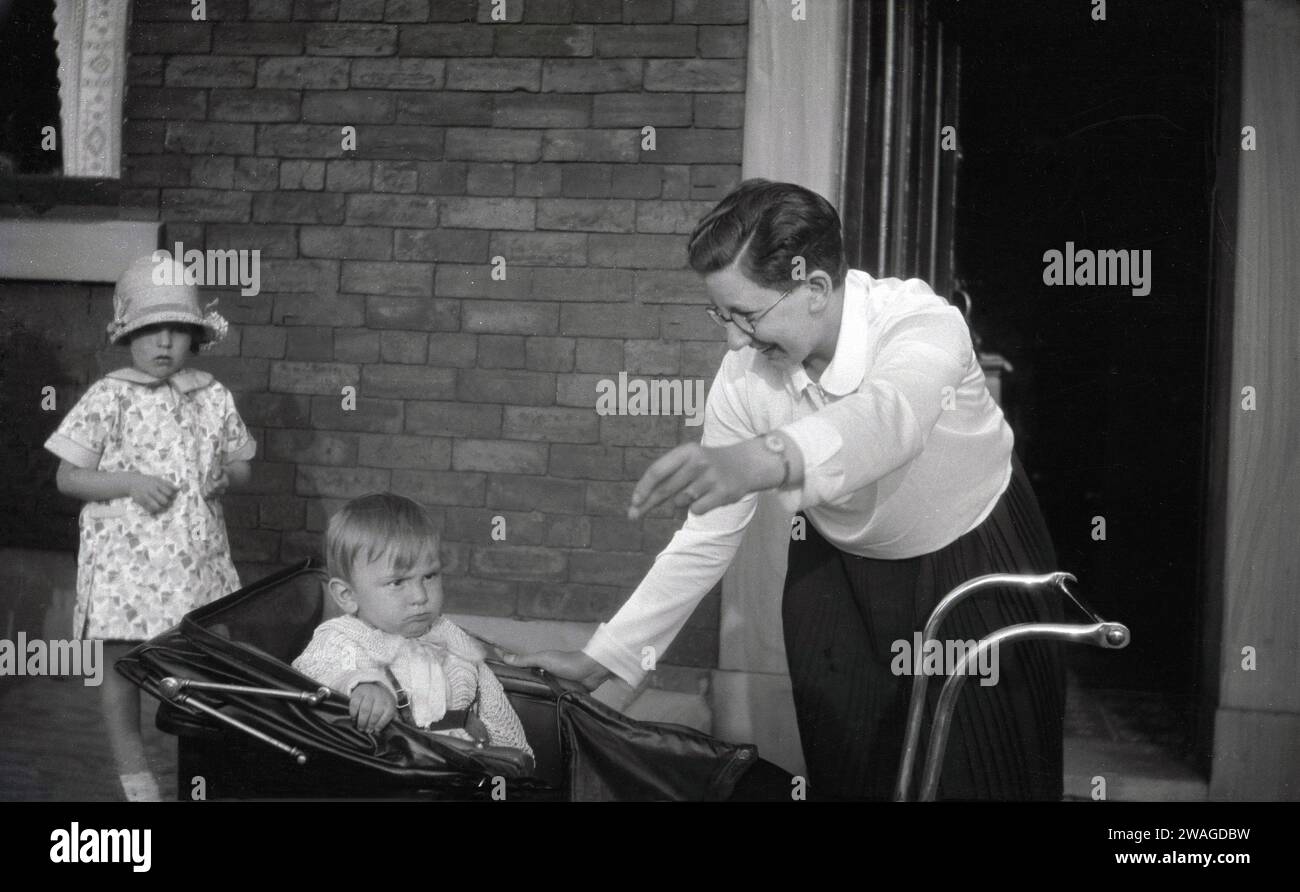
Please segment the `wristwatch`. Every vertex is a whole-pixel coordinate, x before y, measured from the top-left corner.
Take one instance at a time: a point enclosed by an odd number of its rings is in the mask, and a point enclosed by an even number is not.
[[[784,487],[789,480],[792,468],[790,458],[786,448],[785,440],[780,436],[774,433],[766,435],[763,439],[763,444],[767,450],[773,453],[781,458],[784,470],[782,479],[776,488]]]

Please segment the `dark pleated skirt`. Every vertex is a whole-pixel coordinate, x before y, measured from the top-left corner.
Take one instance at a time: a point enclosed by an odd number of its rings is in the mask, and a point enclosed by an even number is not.
[[[808,523],[806,541],[791,541],[783,605],[784,632],[798,724],[808,771],[810,799],[889,799],[894,792],[912,677],[891,672],[896,640],[912,641],[943,594],[970,578],[993,572],[1040,573],[1058,569],[1051,540],[1029,481],[1015,456],[1010,486],[983,524],[937,552],[905,560],[877,560],[844,553],[829,543]],[[1059,800],[1062,795],[1062,728],[1064,708],[1064,674],[1059,645],[1032,640],[1000,647],[998,683],[982,687],[976,677],[967,678],[955,712],[938,792],[940,799],[1015,800]],[[1060,622],[1063,612],[1059,594],[1000,589],[975,593],[950,615],[938,632],[940,640],[977,640],[1008,624],[1037,621]],[[916,796],[928,735],[928,721],[944,679],[933,676],[929,683],[927,712],[912,790]]]

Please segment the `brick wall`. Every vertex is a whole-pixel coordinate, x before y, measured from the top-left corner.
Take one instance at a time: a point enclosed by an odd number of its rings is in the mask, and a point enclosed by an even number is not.
[[[47,549],[75,550],[79,542],[75,516],[81,505],[59,495],[53,481],[59,461],[41,445],[89,383],[111,367],[100,364],[106,325],[111,315],[112,286],[61,283],[0,281],[0,475],[0,546]],[[0,216],[17,216],[24,209],[0,206]],[[53,388],[53,401],[45,388]]]
[[[260,249],[262,293],[248,298],[226,289],[220,305],[233,330],[217,353],[197,361],[230,386],[261,447],[251,488],[226,499],[236,557],[254,573],[315,552],[327,514],[349,496],[388,488],[426,503],[443,525],[451,611],[591,621],[609,617],[682,519],[665,510],[634,524],[624,514],[632,484],[654,458],[697,431],[675,417],[601,417],[595,412],[596,381],[618,375],[710,379],[726,347],[703,312],[703,290],[685,264],[685,238],[697,218],[739,180],[747,0],[505,0],[506,21],[493,21],[491,0],[210,1],[207,22],[191,22],[188,1],[137,0],[131,33],[122,212],[165,221],[167,246]],[[716,658],[717,597],[702,605],[668,661],[709,666]],[[95,319],[109,313],[106,297],[85,291]],[[341,148],[343,126],[356,127],[356,150]],[[506,541],[490,537],[495,516],[506,519]],[[342,408],[345,386],[356,387],[355,411]],[[654,127],[654,150],[642,149],[645,126]],[[490,275],[497,257],[505,260],[505,280]]]

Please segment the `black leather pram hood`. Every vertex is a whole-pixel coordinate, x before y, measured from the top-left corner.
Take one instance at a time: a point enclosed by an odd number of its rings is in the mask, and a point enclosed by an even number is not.
[[[417,796],[422,789],[470,795],[502,776],[516,793],[549,790],[573,801],[716,800],[728,798],[741,776],[758,759],[755,747],[727,743],[686,727],[634,721],[596,701],[580,689],[539,671],[491,663],[521,718],[539,764],[519,750],[476,746],[394,721],[378,736],[357,731],[349,716],[347,698],[335,693],[319,704],[240,693],[196,691],[192,696],[229,716],[329,764],[346,763],[387,789],[397,784]],[[318,685],[288,665],[305,647],[322,616],[322,573],[310,559],[187,614],[178,626],[135,648],[116,665],[121,673],[166,704],[159,712],[159,727],[182,736],[243,735],[185,706],[170,704],[159,683],[168,676],[208,682],[301,691],[314,691]],[[289,757],[265,744],[265,759],[287,761]],[[320,790],[330,796],[331,775],[322,769]]]

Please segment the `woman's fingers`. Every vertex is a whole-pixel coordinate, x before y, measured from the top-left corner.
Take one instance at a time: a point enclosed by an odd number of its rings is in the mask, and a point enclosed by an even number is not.
[[[631,502],[633,508],[637,508],[645,503],[654,490],[666,479],[678,470],[686,456],[681,446],[670,451],[650,465],[639,480],[632,493]]]
[[[703,514],[712,509],[735,501],[744,492],[723,482],[734,476],[729,469],[728,449],[708,449],[692,443],[677,447],[648,468],[634,491],[628,518],[634,520],[643,516],[658,505],[670,500],[678,507],[689,507],[695,514]]]
[[[659,459],[648,468],[634,489],[628,514],[630,520],[638,519],[663,502],[680,494],[689,495],[689,500],[677,502],[679,506],[687,505],[699,498],[702,492],[689,489],[707,467],[700,460],[703,456],[703,449],[694,443],[677,447]]]
[[[563,652],[551,651],[544,651],[530,654],[507,654],[505,660],[508,664],[528,668],[539,668],[558,676],[567,678],[566,667],[560,658]]]
[[[648,511],[653,505],[671,500],[678,507],[687,507],[708,490],[707,469],[698,467],[692,462],[683,466],[665,480],[661,482],[651,494],[644,510]]]
[[[518,666],[540,668],[558,677],[581,683],[590,688],[589,682],[598,676],[602,682],[608,671],[605,667],[581,651],[543,651],[538,653],[519,655],[507,655],[506,663]]]

